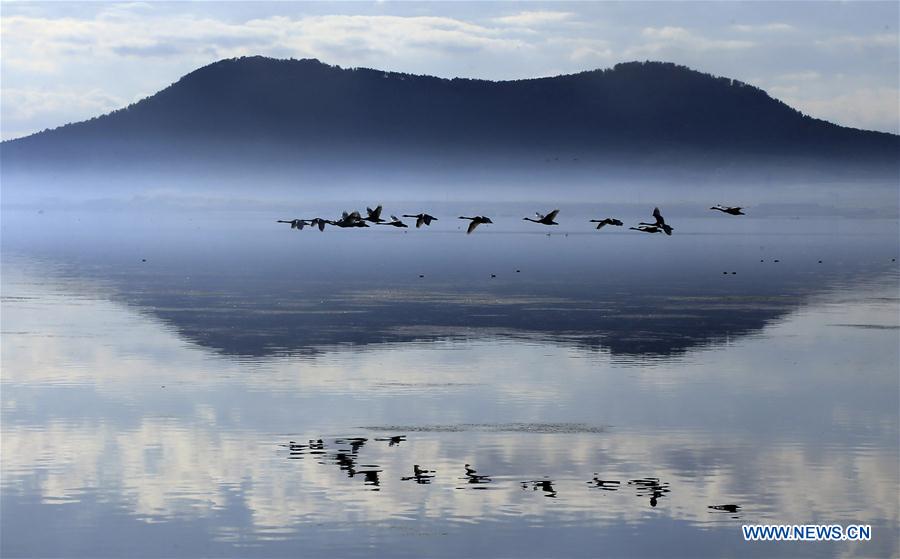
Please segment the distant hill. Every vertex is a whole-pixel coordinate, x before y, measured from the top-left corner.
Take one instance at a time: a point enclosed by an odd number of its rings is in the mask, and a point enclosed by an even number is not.
[[[425,158],[430,162],[489,159],[494,162],[548,161],[558,157],[597,162],[626,160],[647,163],[718,165],[763,158],[793,162],[862,165],[895,172],[900,152],[900,136],[843,127],[804,115],[753,86],[662,62],[629,62],[607,69],[553,77],[499,82],[469,79],[445,79],[367,69],[344,69],[314,60],[285,60],[256,57],[223,60],[198,69],[158,93],[115,112],[1,144],[0,155],[6,172],[59,168],[67,172],[107,170],[238,168],[242,166],[372,165]]]

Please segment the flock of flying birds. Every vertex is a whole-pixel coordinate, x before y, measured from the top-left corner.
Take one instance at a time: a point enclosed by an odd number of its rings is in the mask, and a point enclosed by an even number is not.
[[[343,212],[341,218],[336,220],[330,220],[319,217],[308,219],[276,220],[277,222],[290,224],[291,228],[301,230],[306,226],[317,227],[320,231],[324,231],[326,224],[342,228],[363,227],[369,227],[369,223],[404,228],[409,226],[395,215],[390,215],[391,221],[381,218],[382,206],[380,205],[374,209],[366,207],[367,214],[364,218],[359,211]],[[628,229],[649,233],[658,233],[663,232],[667,235],[671,235],[674,228],[666,223],[658,207],[653,209],[652,214],[656,222],[640,222],[637,227],[632,227]],[[560,210],[556,209],[546,214],[536,213],[536,218],[523,217],[523,220],[550,226],[559,224],[554,221]],[[470,220],[466,233],[470,234],[481,224],[490,224],[494,222],[488,217],[480,215],[469,217],[459,215],[459,219]],[[403,214],[402,217],[416,218],[416,228],[427,225],[439,219],[427,213],[418,214]],[[591,223],[597,223],[596,229],[601,229],[607,225],[618,226],[624,226],[621,220],[613,218],[591,219]],[[731,215],[745,215],[740,207],[730,207],[718,205],[710,208]]]

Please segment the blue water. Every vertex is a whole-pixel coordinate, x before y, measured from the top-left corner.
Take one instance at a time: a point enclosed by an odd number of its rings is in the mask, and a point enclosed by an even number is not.
[[[592,230],[581,215],[551,231],[495,209],[496,221],[467,236],[454,207],[430,228],[292,231],[268,213],[120,213],[4,211],[2,222],[2,499],[0,555],[15,556],[691,556],[896,556],[900,551],[898,520],[900,409],[898,223],[884,220],[668,217],[677,230],[671,237],[617,229]],[[744,543],[740,526],[760,523],[872,524],[870,542]]]

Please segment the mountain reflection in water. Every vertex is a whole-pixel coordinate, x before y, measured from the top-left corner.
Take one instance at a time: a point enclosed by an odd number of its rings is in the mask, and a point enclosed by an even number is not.
[[[898,546],[898,308],[897,225],[853,223],[811,234],[788,222],[723,235],[721,222],[680,220],[672,237],[617,233],[541,235],[495,226],[470,237],[440,220],[424,231],[298,232],[249,219],[223,228],[146,221],[111,237],[89,219],[35,227],[28,216],[4,216],[2,294],[2,555],[75,556],[423,556],[662,556],[676,549],[689,556],[896,556]],[[746,544],[739,533],[741,523],[871,523],[871,542]]]

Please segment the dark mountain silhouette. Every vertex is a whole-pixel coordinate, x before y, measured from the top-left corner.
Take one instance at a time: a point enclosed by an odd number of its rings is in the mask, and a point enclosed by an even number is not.
[[[547,78],[497,82],[471,79],[445,79],[365,69],[344,69],[314,60],[288,60],[250,57],[219,61],[190,73],[160,92],[127,107],[99,117],[2,143],[2,163],[7,173],[57,168],[67,173],[82,170],[177,170],[222,167],[365,163],[419,159],[459,161],[488,159],[544,162],[561,156],[573,161],[636,161],[651,163],[719,165],[765,158],[798,163],[821,162],[867,166],[896,174],[900,143],[897,135],[846,128],[803,115],[759,89],[731,79],[712,76],[670,63],[632,62],[605,69]]]

